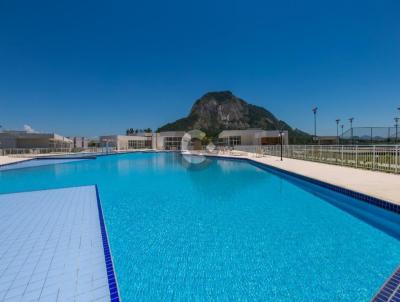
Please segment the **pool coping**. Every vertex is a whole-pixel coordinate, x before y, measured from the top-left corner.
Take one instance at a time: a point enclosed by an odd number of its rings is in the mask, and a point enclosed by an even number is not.
[[[52,156],[46,157],[48,156],[41,157],[37,157],[33,159],[36,160],[48,160],[61,159],[65,160],[72,159],[96,159],[96,156],[92,155],[88,156],[69,156],[71,157],[65,156],[56,156],[50,157]]]

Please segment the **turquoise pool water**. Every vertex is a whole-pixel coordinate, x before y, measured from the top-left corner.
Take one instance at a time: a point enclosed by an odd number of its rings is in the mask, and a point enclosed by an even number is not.
[[[97,159],[0,172],[0,193],[13,192],[81,185],[98,184],[121,295],[124,301],[369,301],[383,283],[400,263],[400,215],[395,215],[353,199],[321,188],[275,175],[246,162],[209,159],[201,167],[189,167],[179,155],[171,153],[138,153],[99,157]]]

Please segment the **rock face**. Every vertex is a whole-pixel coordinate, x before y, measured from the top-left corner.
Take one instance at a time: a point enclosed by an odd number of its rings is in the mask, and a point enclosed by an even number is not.
[[[292,128],[284,122],[279,120],[270,112],[264,108],[250,104],[234,95],[229,91],[224,91],[220,92],[211,92],[206,94],[196,101],[187,117],[165,125],[159,128],[158,131],[186,131],[194,129],[199,129],[207,133],[208,136],[215,137],[223,130],[240,130],[252,128],[258,128],[266,130],[288,130],[290,141],[296,143],[304,143],[311,139],[311,136],[304,132]]]

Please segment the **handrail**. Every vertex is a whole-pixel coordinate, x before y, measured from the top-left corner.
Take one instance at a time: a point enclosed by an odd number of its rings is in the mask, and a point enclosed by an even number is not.
[[[0,149],[0,156],[21,157],[36,157],[44,155],[59,154],[68,154],[89,153],[107,153],[114,152],[116,148],[107,147],[109,148],[96,147],[89,147],[87,148],[6,148]]]
[[[283,157],[338,165],[391,173],[400,173],[400,149],[399,145],[282,145],[282,153]],[[255,146],[249,146],[240,145],[233,147],[237,150],[253,153],[260,153],[264,156],[280,156],[281,149],[281,145]]]

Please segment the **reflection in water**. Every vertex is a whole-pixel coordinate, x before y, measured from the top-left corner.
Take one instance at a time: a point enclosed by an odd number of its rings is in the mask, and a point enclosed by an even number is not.
[[[255,168],[247,163],[221,159],[222,160],[207,158],[206,161],[201,164],[188,166],[187,170],[191,186],[198,194],[202,194],[204,199],[211,200],[219,197],[222,191],[225,198],[232,196],[241,194],[242,191],[250,190],[255,186],[261,186],[266,185],[271,177],[271,175],[257,168],[256,171],[261,173],[255,173]],[[187,163],[184,159],[181,164],[186,168]]]
[[[189,170],[196,171],[203,170],[208,168],[212,162],[212,160],[201,155],[192,155],[185,154],[181,155],[181,165],[185,168]]]

